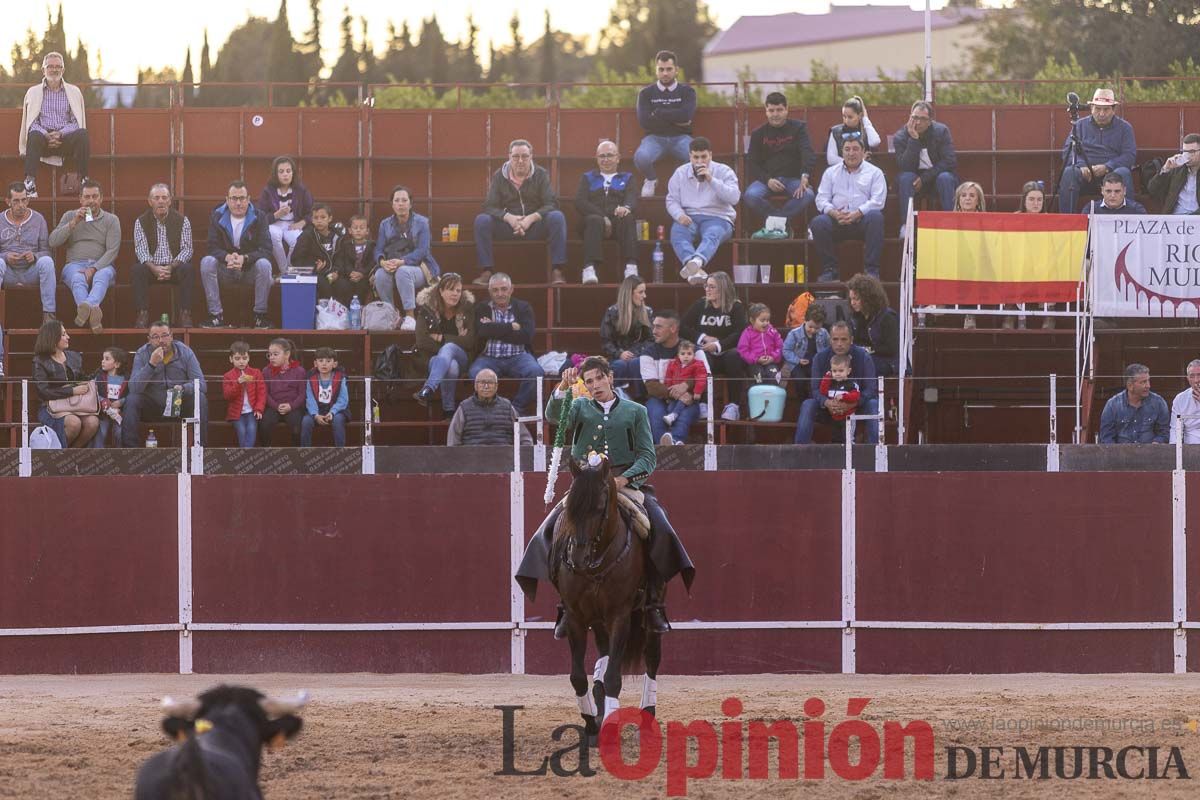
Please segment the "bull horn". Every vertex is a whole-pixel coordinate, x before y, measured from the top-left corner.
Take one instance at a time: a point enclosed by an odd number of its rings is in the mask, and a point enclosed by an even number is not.
[[[296,713],[307,703],[309,695],[307,691],[301,690],[291,699],[267,697],[260,700],[260,706],[268,716],[275,717]]]
[[[162,701],[162,709],[167,716],[178,718],[188,719],[194,716],[200,709],[201,705],[199,701],[194,699],[184,700],[177,700],[169,696],[165,696]]]

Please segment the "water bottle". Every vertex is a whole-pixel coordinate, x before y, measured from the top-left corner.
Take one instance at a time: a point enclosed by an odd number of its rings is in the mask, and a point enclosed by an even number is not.
[[[661,240],[656,242],[654,250],[652,254],[653,274],[653,282],[661,285],[664,281],[664,254]]]
[[[147,448],[157,448],[158,444],[157,439],[153,430],[150,430],[146,439],[145,446]]]
[[[361,320],[362,306],[358,296],[354,294],[349,309],[349,328],[354,330],[361,329]]]

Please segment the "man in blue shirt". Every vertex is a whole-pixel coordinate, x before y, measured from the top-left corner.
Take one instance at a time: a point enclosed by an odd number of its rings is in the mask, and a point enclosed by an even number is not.
[[[878,413],[877,375],[872,358],[865,348],[852,344],[852,335],[849,323],[840,320],[831,326],[830,333],[831,348],[820,352],[813,358],[811,396],[802,403],[793,442],[797,444],[811,444],[814,425],[818,420],[826,424],[832,424],[831,410],[837,413],[848,409],[840,408],[841,401],[819,396],[820,381],[830,369],[832,356],[849,354],[851,361],[850,379],[857,382],[861,391],[861,397],[855,413],[866,415]],[[878,421],[866,420],[867,443],[876,444],[879,438]]]
[[[1167,443],[1170,425],[1170,414],[1166,401],[1159,395],[1151,391],[1149,368],[1134,362],[1125,368],[1125,390],[1109,399],[1102,411],[1099,442],[1103,444],[1130,443]]]
[[[1147,213],[1146,208],[1135,200],[1127,197],[1126,186],[1123,179],[1115,173],[1110,173],[1104,177],[1101,187],[1102,200],[1092,200],[1083,207],[1082,214],[1126,215],[1142,215]]]
[[[1116,116],[1116,102],[1114,92],[1108,89],[1097,89],[1090,104],[1092,114],[1074,124],[1073,130],[1079,146],[1073,154],[1069,134],[1063,149],[1064,168],[1059,184],[1059,213],[1076,213],[1081,192],[1096,193],[1100,188],[1102,179],[1109,173],[1120,175],[1125,184],[1127,193],[1132,194],[1132,169],[1136,160],[1136,144],[1133,127],[1126,121]]]

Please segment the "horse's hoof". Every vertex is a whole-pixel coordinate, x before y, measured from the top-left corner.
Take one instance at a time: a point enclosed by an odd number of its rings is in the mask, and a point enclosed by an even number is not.
[[[599,725],[597,724],[596,717],[592,715],[581,715],[585,722],[585,733],[590,739],[597,736],[599,732]],[[594,746],[594,744],[589,740],[589,746]]]
[[[656,716],[656,706],[652,705],[642,708],[641,710],[652,718]]]
[[[592,693],[594,701],[599,714],[602,718],[605,707],[605,693],[604,686],[602,681],[594,681]]]

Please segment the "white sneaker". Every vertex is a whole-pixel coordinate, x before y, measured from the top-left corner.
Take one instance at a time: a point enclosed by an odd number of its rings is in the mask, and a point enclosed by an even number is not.
[[[724,408],[721,415],[721,419],[728,421],[736,421],[740,419],[740,413],[738,405],[734,403],[729,403]]]
[[[687,261],[680,270],[680,274],[690,285],[703,285],[709,275],[702,269],[703,263],[699,258],[692,258]]]
[[[625,265],[624,277],[635,276],[639,276],[638,265],[632,262]]]
[[[977,328],[975,315],[965,315],[963,323],[963,329],[971,330]]]
[[[648,198],[655,196],[656,185],[657,181],[648,179],[644,181],[641,191],[641,197]]]
[[[672,425],[677,420],[678,416],[676,413],[669,413],[663,416],[663,422],[668,425]]]
[[[591,284],[597,284],[599,281],[594,266],[588,265],[583,268],[582,273],[582,284],[586,285]]]
[[[411,316],[405,316],[403,319],[399,328],[400,331],[416,331],[416,326],[415,317]]]
[[[660,437],[659,444],[665,446],[670,446],[675,444],[675,440],[670,432],[666,432]]]

